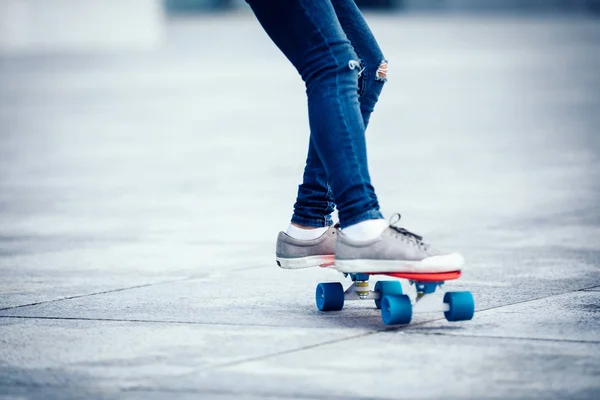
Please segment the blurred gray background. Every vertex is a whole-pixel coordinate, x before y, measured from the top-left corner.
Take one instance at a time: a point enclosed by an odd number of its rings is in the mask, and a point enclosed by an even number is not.
[[[357,0],[356,3],[364,9],[384,9],[398,11],[426,10],[431,11],[452,11],[469,12],[486,10],[489,11],[506,11],[525,12],[529,11],[580,12],[598,12],[600,3],[598,0]],[[241,0],[165,0],[164,4],[169,12],[189,11],[201,11],[213,9],[227,9],[245,6],[245,2]]]
[[[512,398],[596,399],[600,397],[600,41],[597,1],[374,1],[364,14],[390,62],[389,78],[367,132],[371,175],[386,217],[401,211],[404,226],[439,247],[460,251],[468,261],[462,278],[445,286],[448,290],[472,290],[478,308],[473,322],[447,323],[440,314],[418,314],[410,326],[385,327],[372,302],[351,302],[340,312],[319,314],[313,302],[317,282],[344,280],[331,270],[283,271],[274,264],[274,243],[278,231],[287,227],[304,164],[309,134],[303,83],[242,2],[130,0],[0,0],[0,399],[137,398],[283,399]],[[403,281],[405,291],[414,297],[414,289]]]

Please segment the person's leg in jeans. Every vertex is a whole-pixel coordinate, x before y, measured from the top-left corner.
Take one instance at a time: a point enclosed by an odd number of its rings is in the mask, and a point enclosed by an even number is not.
[[[274,42],[294,65],[306,83],[312,144],[316,154],[323,165],[325,173],[339,211],[340,223],[343,231],[382,218],[376,196],[370,181],[366,157],[365,126],[358,97],[358,79],[360,60],[342,28],[331,1],[293,0],[282,1],[258,0],[248,0],[261,24]],[[431,272],[448,268],[445,256],[422,242],[420,237],[396,226],[391,226],[373,239],[359,240],[340,234],[335,251],[335,264],[337,269],[352,268],[347,272],[381,270],[379,266],[399,271],[412,270]],[[281,240],[283,232],[279,236],[277,249],[278,263],[283,260],[306,260],[313,249],[325,247],[322,241],[294,241]],[[309,265],[291,263],[283,267],[295,268]],[[452,260],[457,265],[461,258]]]
[[[249,0],[250,5],[269,36],[298,70],[306,84],[311,134],[310,140],[323,164],[327,178],[335,197],[342,227],[352,225],[367,219],[381,218],[378,202],[371,184],[367,165],[366,146],[364,134],[365,129],[358,99],[358,57],[342,28],[330,1],[290,0],[285,1]]]
[[[353,0],[331,0],[333,7],[343,30],[356,52],[360,62],[358,91],[360,107],[363,123],[366,128],[387,77],[387,62],[375,38],[360,11]],[[331,188],[328,184],[324,166],[317,153],[314,144],[310,141],[308,154],[302,182],[299,186],[297,200],[294,206],[294,213],[287,233],[297,238],[313,239],[319,237],[332,222],[330,215],[333,211],[335,205]],[[308,233],[297,229],[321,228]]]

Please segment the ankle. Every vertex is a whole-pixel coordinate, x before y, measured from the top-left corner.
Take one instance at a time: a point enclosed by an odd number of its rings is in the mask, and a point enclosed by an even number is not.
[[[307,227],[292,223],[291,223],[286,230],[286,234],[296,239],[303,240],[313,240],[323,235],[329,228],[327,227]]]
[[[290,223],[290,225],[301,229],[305,230],[322,229],[319,227],[309,226],[305,226],[294,223]]]
[[[388,226],[387,222],[383,219],[370,219],[354,224],[342,229],[342,233],[347,237],[352,240],[359,241],[367,241],[375,239],[380,236],[383,232]]]

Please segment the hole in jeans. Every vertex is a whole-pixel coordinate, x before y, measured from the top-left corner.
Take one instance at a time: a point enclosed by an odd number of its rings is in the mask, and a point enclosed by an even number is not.
[[[376,80],[387,81],[388,64],[386,60],[383,60],[380,64],[376,72]]]
[[[348,63],[348,65],[349,69],[353,70],[358,68],[359,69],[358,74],[359,78],[361,76],[365,69],[366,68],[362,67],[360,61],[356,60],[350,60]]]

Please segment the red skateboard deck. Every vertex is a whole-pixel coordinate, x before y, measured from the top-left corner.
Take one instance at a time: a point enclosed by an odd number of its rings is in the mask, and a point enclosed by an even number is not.
[[[421,273],[399,272],[364,272],[364,274],[373,275],[385,275],[397,278],[409,280],[419,282],[441,282],[451,280],[455,280],[461,277],[461,271],[455,271],[436,273]],[[333,262],[321,265],[324,268],[331,267],[335,264]]]
[[[385,272],[381,273],[377,272],[371,272],[367,274],[371,275],[385,275],[397,278],[405,279],[417,282],[441,282],[445,281],[458,279],[461,275],[461,270],[456,271],[437,273],[416,273],[400,272],[396,273],[392,272]]]

